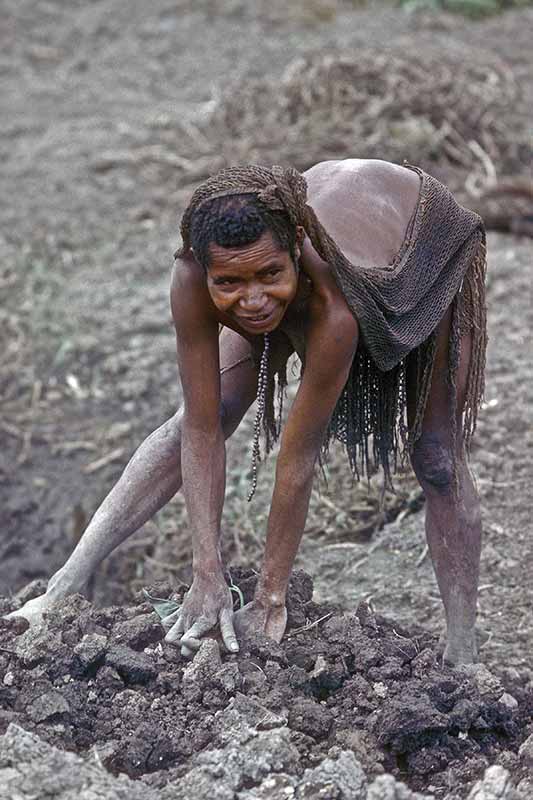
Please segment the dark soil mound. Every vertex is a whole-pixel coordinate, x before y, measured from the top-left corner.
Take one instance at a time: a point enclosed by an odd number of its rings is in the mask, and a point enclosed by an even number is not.
[[[193,769],[198,770],[198,753],[206,764],[214,750],[223,773],[224,747],[242,739],[244,729],[280,732],[284,753],[263,769],[254,769],[254,759],[247,756],[246,769],[232,788],[244,791],[260,785],[269,769],[298,780],[309,769],[351,750],[370,779],[386,771],[418,791],[432,791],[436,797],[466,797],[470,782],[482,776],[486,767],[496,762],[513,771],[513,782],[527,778],[527,748],[518,749],[532,732],[533,690],[527,675],[509,671],[498,678],[482,666],[454,671],[440,664],[436,639],[422,630],[406,630],[362,604],[350,615],[314,604],[312,581],[306,573],[296,572],[289,587],[289,631],[280,646],[260,636],[242,643],[238,656],[221,655],[217,641],[206,640],[193,662],[183,659],[175,647],[163,643],[164,632],[150,606],[140,598],[134,607],[96,609],[78,595],[62,602],[49,617],[46,630],[25,631],[25,621],[0,621],[0,733],[12,721],[58,747],[82,753],[93,747],[107,769],[141,779],[157,788],[183,778]],[[255,573],[237,569],[231,573],[247,601],[254,590]],[[171,596],[170,585],[149,587],[157,596]]]

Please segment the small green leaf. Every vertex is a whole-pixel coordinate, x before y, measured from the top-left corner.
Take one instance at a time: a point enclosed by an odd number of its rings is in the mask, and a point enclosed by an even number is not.
[[[157,615],[162,619],[168,616],[180,608],[180,604],[172,600],[154,597],[149,594],[147,590],[143,588],[142,592],[152,606]]]
[[[231,578],[230,591],[236,593],[239,599],[240,608],[244,608],[244,598],[243,594],[241,590],[237,585],[233,583],[232,579]]]

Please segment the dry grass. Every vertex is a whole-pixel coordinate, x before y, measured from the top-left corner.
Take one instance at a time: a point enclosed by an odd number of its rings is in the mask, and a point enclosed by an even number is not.
[[[464,49],[451,48],[449,52],[421,51],[414,54],[392,49],[386,52],[369,49],[357,52],[357,56],[317,54],[291,62],[279,81],[268,78],[251,81],[219,93],[203,109],[191,127],[180,132],[180,150],[189,160],[183,164],[184,179],[192,182],[229,164],[258,162],[270,164],[273,160],[303,169],[328,158],[377,157],[399,162],[405,159],[445,176],[450,186],[477,194],[501,175],[519,174],[525,168],[529,150],[526,122],[514,114],[520,92],[512,73],[497,58],[489,61],[473,56],[466,57]]]

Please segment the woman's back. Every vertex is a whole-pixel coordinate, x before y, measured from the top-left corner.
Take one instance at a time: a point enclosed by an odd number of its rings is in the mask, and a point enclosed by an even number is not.
[[[390,265],[403,243],[409,222],[416,208],[420,190],[420,177],[412,170],[380,160],[356,159],[321,162],[308,170],[304,174],[308,184],[308,201],[315,211],[319,220],[351,263],[366,267]]]

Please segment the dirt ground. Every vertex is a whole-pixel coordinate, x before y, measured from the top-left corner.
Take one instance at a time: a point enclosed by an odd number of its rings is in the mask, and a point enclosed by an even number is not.
[[[474,24],[454,16],[318,0],[292,4],[227,2],[132,1],[78,2],[4,0],[0,47],[3,93],[0,299],[0,595],[10,597],[30,581],[47,577],[64,562],[93,512],[140,441],[177,408],[180,395],[168,301],[168,277],[178,237],[177,221],[194,183],[206,176],[207,162],[194,177],[178,160],[190,148],[192,119],[231,86],[268,76],[274,80],[297,56],[397,47],[408,53],[422,46],[437,54],[475,54],[499,61],[521,88],[523,108],[532,108],[530,36],[533,14],[527,8]],[[519,702],[518,712],[488,711],[479,697],[453,686],[454,701],[419,713],[446,715],[467,696],[490,729],[489,741],[477,762],[455,723],[440,720],[436,728],[455,738],[457,769],[446,772],[447,749],[425,765],[390,734],[378,759],[374,739],[366,746],[376,764],[346,738],[332,739],[318,713],[317,732],[288,725],[314,741],[296,742],[302,769],[320,761],[333,745],[353,751],[374,777],[382,769],[408,781],[414,790],[450,791],[462,799],[490,762],[519,770],[512,758],[531,732],[525,717],[531,714],[532,581],[530,568],[533,368],[527,350],[533,315],[531,299],[532,240],[493,232],[489,237],[489,347],[486,398],[471,459],[485,512],[479,625],[488,635],[481,659]],[[384,662],[336,673],[363,633],[346,635],[352,644],[338,643],[338,629],[316,635],[313,664],[292,659],[290,638],[274,656],[266,650],[257,664],[266,673],[266,662],[305,671],[295,678],[294,695],[346,716],[334,733],[356,728],[373,737],[371,726],[348,711],[350,692],[370,693],[359,681],[386,683],[393,697],[404,690],[403,680],[427,680],[422,693],[429,698],[436,678],[400,664],[398,675],[368,674],[370,668],[384,669],[392,626],[410,641],[420,640],[432,654],[443,616],[423,537],[423,501],[411,476],[403,476],[382,510],[378,476],[370,488],[353,486],[340,450],[332,453],[328,485],[317,484],[299,562],[314,579],[316,604],[332,604],[352,612],[362,600],[395,623],[383,623]],[[174,587],[189,579],[190,544],[183,504],[179,496],[103,565],[90,590],[95,606],[127,605],[123,614],[84,610],[88,623],[76,631],[114,639],[114,626],[148,612],[132,605],[140,588],[161,580]],[[265,463],[254,503],[247,505],[251,420],[247,418],[230,443],[224,550],[229,562],[257,567],[273,478],[274,458]],[[11,687],[4,680],[12,668],[8,653],[2,655],[4,727],[14,719],[56,745],[83,753],[95,744],[108,747],[105,763],[134,777],[163,769],[142,754],[143,769],[133,768],[136,756],[108,744],[122,738],[90,722],[77,727],[51,716],[35,720],[28,711],[33,701],[17,683],[39,666],[28,661]],[[69,709],[87,703],[88,682],[107,665],[123,683],[100,688],[108,705],[125,690],[140,714],[147,694],[180,697],[183,663],[173,679],[171,655],[146,656],[168,677],[169,687],[150,674],[142,691],[108,660],[107,644],[86,673],[69,663],[51,675],[49,660],[41,667],[42,693],[56,691],[59,678],[71,674]],[[250,695],[237,679],[232,689],[218,687],[204,708],[222,709],[229,696]],[[339,684],[317,689],[316,658],[324,653]],[[269,675],[260,695],[264,706],[274,708],[279,679]],[[221,743],[210,734],[186,747],[208,751]],[[163,765],[188,764],[183,752],[172,752]],[[133,645],[133,649],[156,646],[160,635]],[[317,618],[311,605],[300,625]],[[204,701],[195,697],[190,724]],[[361,714],[373,714],[375,698]],[[305,748],[319,756],[306,761]]]
[[[480,664],[475,670],[442,668],[437,652],[437,639],[421,627],[406,629],[376,613],[363,601],[353,613],[341,614],[333,607],[313,602],[313,582],[304,571],[294,571],[288,598],[289,629],[280,646],[259,635],[241,643],[240,654],[221,659],[218,642],[208,639],[191,663],[181,656],[178,649],[162,641],[164,633],[156,615],[140,593],[135,605],[96,609],[78,595],[60,603],[51,614],[47,630],[22,632],[24,620],[0,620],[0,666],[4,675],[0,693],[0,725],[11,725],[0,749],[0,781],[15,789],[17,780],[28,779],[28,770],[1,753],[18,728],[38,735],[55,747],[95,755],[100,765],[113,773],[123,773],[171,796],[261,798],[287,796],[363,800],[367,783],[370,795],[385,800],[379,789],[383,775],[393,776],[416,791],[428,791],[436,798],[456,798],[493,763],[510,770],[523,798],[532,790],[530,759],[533,754],[533,688],[530,670],[507,670],[501,680]],[[231,577],[250,601],[257,578],[252,570],[235,569]],[[159,584],[149,589],[155,596],[170,597],[173,586]],[[330,759],[335,766],[324,777],[325,762]]]

